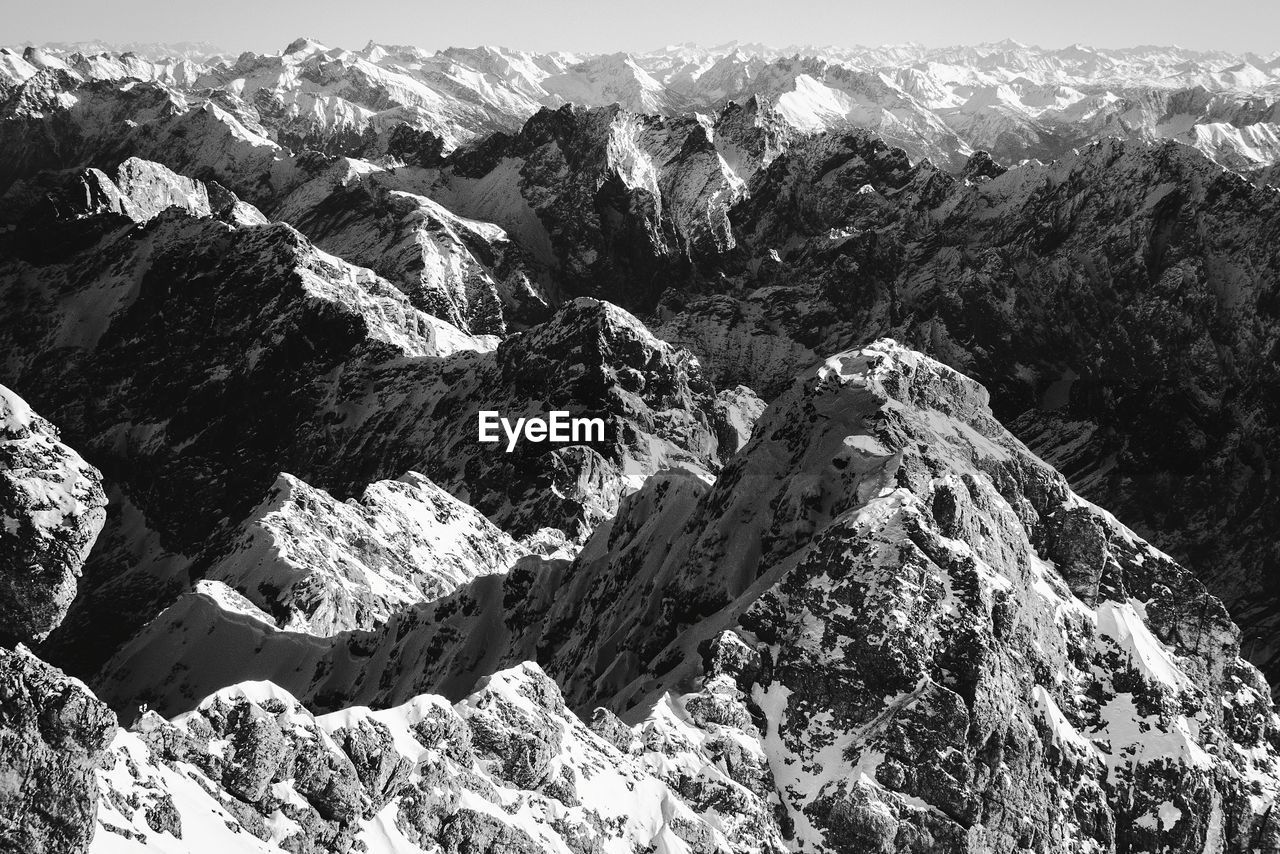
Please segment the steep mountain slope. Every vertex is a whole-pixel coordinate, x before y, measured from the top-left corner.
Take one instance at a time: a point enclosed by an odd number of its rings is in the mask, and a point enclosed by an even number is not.
[[[288,225],[222,221],[206,215],[203,187],[139,225],[116,209],[157,208],[148,182],[113,184],[103,175],[89,175],[107,203],[90,193],[79,208],[55,207],[53,221],[28,220],[8,236],[11,258],[0,277],[0,299],[28,321],[5,329],[5,378],[40,391],[36,398],[107,474],[115,512],[91,562],[81,604],[46,652],[86,677],[110,650],[205,570],[283,470],[341,499],[410,470],[420,471],[518,537],[534,537],[549,550],[584,539],[616,506],[621,494],[661,468],[677,466],[704,477],[719,467],[716,445],[731,421],[690,356],[658,341],[627,313],[589,299],[570,303],[544,324],[504,341],[470,336],[412,307],[404,294],[373,273],[321,252]],[[477,443],[477,412],[490,407],[512,418],[559,410],[603,420],[603,437],[583,445]],[[253,588],[249,598],[275,608]],[[376,605],[357,625],[386,609]]]
[[[187,94],[158,82],[118,81],[83,81],[61,69],[45,69],[9,91],[0,109],[0,142],[8,153],[0,170],[0,192],[14,181],[44,170],[94,166],[110,171],[130,155],[161,162],[180,173],[197,178],[223,178],[241,196],[256,203],[288,190],[307,177],[286,151],[271,139],[250,108],[233,95],[213,98]]]
[[[1265,530],[1277,511],[1274,447],[1277,342],[1275,236],[1278,197],[1212,165],[1183,147],[1109,142],[1057,163],[1005,171],[977,157],[963,183],[916,165],[872,140],[818,139],[782,155],[752,184],[749,197],[731,213],[739,250],[755,256],[744,265],[761,287],[738,301],[726,296],[678,303],[659,333],[695,351],[719,383],[745,382],[770,394],[776,387],[778,353],[799,359],[794,342],[822,354],[877,334],[892,334],[991,384],[1005,419],[1033,410],[1015,424],[1016,431],[1096,498],[1196,569],[1233,607],[1271,596],[1278,556]],[[743,348],[767,349],[773,360],[743,359]],[[1250,634],[1260,639],[1265,628],[1240,612]],[[1272,656],[1261,640],[1252,653],[1264,666]]]
[[[202,849],[276,851],[468,851],[481,844],[507,851],[693,851],[784,850],[762,798],[751,794],[743,809],[726,816],[686,803],[664,779],[669,759],[652,740],[646,750],[616,719],[602,717],[598,735],[567,711],[555,685],[532,664],[492,675],[477,693],[453,707],[437,697],[418,697],[404,707],[377,712],[355,707],[318,720],[282,691],[266,683],[227,688],[172,724],[146,714],[134,732],[119,731],[112,713],[84,688],[21,647],[0,650],[0,801],[0,850],[38,854]],[[85,551],[103,522],[100,475],[57,440],[57,432],[8,389],[0,389],[2,504],[6,523],[0,545],[6,631],[28,641],[60,621],[61,609],[27,631],[18,619],[47,614],[47,587],[56,593],[73,584]],[[453,523],[472,512],[416,476],[378,486],[363,497],[366,507],[382,500],[374,524],[390,528],[396,499],[404,507],[429,496]],[[293,532],[319,528],[296,515],[306,486],[290,480],[289,508],[277,508],[254,524],[281,532],[291,508]],[[502,535],[490,527],[473,546],[491,550]],[[751,848],[730,844],[750,830]],[[456,559],[467,565],[477,555],[458,553]],[[724,786],[733,781],[709,768]],[[298,549],[278,559],[300,559]],[[417,548],[440,549],[438,541]]]
[[[63,619],[74,595],[77,576],[106,516],[100,474],[69,448],[59,442],[59,432],[13,392],[0,385],[0,522],[3,526],[4,549],[0,562],[0,624],[4,641],[43,639]]]
[[[401,607],[435,599],[480,575],[504,573],[527,552],[491,522],[420,475],[411,472],[397,480],[372,483],[359,498],[343,503],[293,477],[282,473],[261,505],[240,526],[241,533],[224,552],[208,559],[214,564],[203,576],[241,591],[258,607],[272,613],[283,629],[327,636],[347,629],[372,628]]]
[[[234,612],[176,606],[156,621],[115,664],[114,674],[168,673],[154,699],[171,709],[206,681],[208,649],[243,651],[241,676],[268,676],[314,707],[397,706],[431,685],[466,696],[469,676],[536,653],[579,710],[606,699],[633,721],[642,744],[682,755],[679,792],[697,808],[722,797],[693,780],[712,765],[756,797],[780,798],[769,824],[788,846],[810,851],[1114,850],[1119,845],[1180,851],[1247,850],[1280,833],[1268,816],[1280,782],[1269,690],[1258,672],[1239,658],[1239,634],[1224,609],[1191,575],[1071,489],[993,419],[980,385],[890,341],[835,356],[802,376],[763,416],[751,441],[713,485],[653,478],[567,569],[553,564],[480,581],[439,602],[395,617],[384,630],[320,642],[256,627]],[[623,744],[635,737],[609,724]]]
[[[112,213],[65,221],[44,234],[63,250],[55,262],[41,256],[40,241],[25,241],[22,230],[9,235],[12,249],[35,257],[10,260],[3,277],[4,304],[23,310],[27,324],[6,327],[6,377],[36,389],[39,404],[58,416],[65,430],[108,475],[115,513],[88,569],[87,588],[114,587],[123,599],[92,618],[93,649],[109,643],[112,631],[129,632],[135,597],[166,596],[166,585],[184,572],[180,555],[211,532],[222,515],[243,517],[275,478],[278,461],[308,416],[305,402],[324,392],[310,386],[346,360],[380,363],[393,356],[447,353],[460,346],[480,346],[442,322],[415,312],[395,290],[371,274],[318,252],[287,226],[236,226],[170,209],[141,226]],[[66,256],[66,246],[81,248],[83,255]],[[169,558],[138,560],[145,553]]]
[[[716,114],[663,118],[633,113],[616,106],[588,109],[570,106],[537,112],[516,135],[499,134],[421,168],[370,169],[372,182],[428,196],[467,218],[495,223],[510,240],[523,248],[546,294],[560,300],[583,294],[608,300],[635,311],[650,312],[664,290],[723,288],[722,259],[737,246],[728,213],[745,195],[748,181],[800,137],[768,102],[754,98],[743,104],[732,104]]]
[[[109,760],[109,747],[117,726],[114,714],[79,682],[45,663],[20,644],[15,649],[0,648],[0,767],[7,785],[0,792],[0,851],[78,854],[86,850],[94,835],[100,785],[96,775],[101,762]]]
[[[886,333],[899,337],[977,376],[996,389],[1006,420],[1053,399],[1062,412],[1020,421],[1019,431],[1068,472],[1080,488],[1111,506],[1208,578],[1233,606],[1273,596],[1274,548],[1255,532],[1275,506],[1269,459],[1274,335],[1271,241],[1275,193],[1251,189],[1182,146],[1136,142],[1093,145],[1056,163],[1008,170],[976,154],[955,178],[860,133],[794,134],[777,109],[758,99],[710,118],[652,119],[616,108],[543,110],[514,135],[501,134],[446,156],[438,150],[406,167],[287,153],[265,138],[251,145],[256,156],[240,160],[188,141],[166,156],[178,167],[201,151],[197,172],[260,195],[270,213],[297,219],[320,244],[378,266],[414,304],[476,331],[502,332],[542,320],[556,303],[585,292],[659,319],[661,334],[694,351],[719,385],[745,384],[769,396],[813,358]],[[1265,614],[1242,614],[1259,663],[1272,655]],[[357,482],[316,483],[351,491],[420,464],[400,458],[400,468],[367,473]],[[1219,448],[1219,452],[1157,460],[1151,448]],[[209,108],[211,141],[225,138],[230,114]],[[1166,487],[1182,477],[1204,484],[1205,499]],[[1220,376],[1223,395],[1201,388],[1196,374]],[[1157,405],[1127,406],[1150,387]],[[20,110],[16,124],[51,121]],[[128,139],[149,141],[142,122]],[[1171,497],[1167,503],[1148,501],[1154,491]]]
[[[61,621],[74,594],[85,556],[103,523],[105,501],[99,473],[59,440],[58,430],[9,389],[0,386],[0,594],[0,780],[0,850],[7,852],[82,852],[93,837],[99,787],[95,771],[105,758],[116,724],[115,716],[81,684],[36,658],[21,644],[42,638]]]
[[[726,212],[765,153],[762,140],[726,138],[729,157],[724,156],[715,126],[694,117],[660,119],[615,108],[587,109],[569,107],[538,112],[515,136],[497,136],[449,159],[429,194],[469,217],[493,221],[531,250],[536,260],[550,268],[560,291],[568,295],[589,294],[634,307],[652,303],[667,284],[688,279],[692,263],[733,247]],[[750,129],[744,121],[733,126]]]
[[[299,187],[272,210],[275,217],[299,228],[320,247],[353,262],[370,267],[404,291],[415,307],[475,334],[505,334],[509,325],[519,327],[545,320],[551,311],[546,278],[526,251],[510,240],[503,229],[491,223],[461,217],[427,196],[427,176],[342,158],[316,177]]]
[[[1004,419],[1041,409],[1016,423],[1019,433],[1071,475],[1080,489],[1111,506],[1202,574],[1246,622],[1253,659],[1269,668],[1276,554],[1265,529],[1276,508],[1272,458],[1275,386],[1275,193],[1250,187],[1181,146],[1137,142],[1097,144],[1056,163],[1006,170],[984,155],[974,155],[957,180],[863,134],[832,134],[789,139],[760,104],[722,113],[707,132],[706,155],[687,155],[702,130],[695,126],[675,158],[663,147],[680,124],[638,119],[616,111],[561,111],[540,114],[512,141],[503,136],[447,159],[441,169],[382,178],[417,187],[471,216],[496,220],[535,256],[563,291],[601,294],[658,318],[660,335],[695,352],[718,385],[744,383],[770,396],[814,358],[876,335],[893,334],[979,377],[997,390]],[[623,205],[609,188],[619,183],[629,188]],[[583,177],[581,183],[561,181],[565,169]],[[1161,451],[1190,446],[1202,454]],[[1171,488],[1189,479],[1195,490]],[[624,129],[649,127],[637,137]]]

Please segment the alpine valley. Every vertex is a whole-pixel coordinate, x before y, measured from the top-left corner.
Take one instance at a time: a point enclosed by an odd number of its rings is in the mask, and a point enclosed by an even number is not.
[[[279,54],[229,56],[208,45],[53,44],[0,49],[0,846],[3,854],[487,854],[1237,854],[1280,851],[1280,509],[1280,57],[1149,47],[772,48],[739,44],[602,55],[374,45],[348,51],[300,38]],[[558,415],[605,426],[583,441],[477,441],[481,412],[522,424]]]

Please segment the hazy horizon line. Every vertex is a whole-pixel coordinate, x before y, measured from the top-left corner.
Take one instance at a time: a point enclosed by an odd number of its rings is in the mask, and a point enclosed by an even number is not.
[[[928,51],[944,51],[953,49],[999,47],[1006,44],[1020,49],[1055,52],[1077,48],[1101,53],[1147,50],[1177,50],[1200,54],[1224,54],[1237,57],[1254,56],[1270,60],[1280,58],[1280,48],[1269,54],[1253,50],[1235,50],[1227,48],[1195,48],[1173,43],[1152,42],[1113,47],[1105,47],[1077,41],[1058,46],[1023,41],[1010,37],[993,40],[930,45],[921,41],[888,42],[879,44],[839,44],[795,43],[778,46],[763,42],[733,39],[713,44],[691,41],[673,42],[643,49],[537,50],[490,42],[471,44],[452,44],[442,47],[426,47],[410,42],[389,42],[371,38],[363,40],[362,47],[347,47],[309,36],[299,36],[276,50],[235,49],[206,39],[140,40],[123,41],[107,39],[21,40],[0,45],[0,49],[21,51],[28,48],[70,50],[98,47],[113,53],[126,53],[142,48],[199,50],[207,54],[233,57],[248,53],[265,56],[284,54],[289,46],[301,41],[310,41],[329,49],[338,49],[353,52],[374,46],[411,48],[438,53],[453,49],[468,50],[489,49],[528,54],[569,54],[599,56],[618,55],[648,55],[681,48],[714,51],[748,48],[783,54],[825,51],[871,51],[910,48]]]

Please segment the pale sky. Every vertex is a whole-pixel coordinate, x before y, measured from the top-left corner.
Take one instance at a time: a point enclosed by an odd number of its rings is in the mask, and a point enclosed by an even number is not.
[[[277,51],[298,36],[309,36],[331,46],[358,48],[370,40],[432,48],[494,44],[529,50],[639,51],[688,40],[710,46],[732,40],[782,46],[794,44],[875,45],[912,41],[935,46],[1013,39],[1050,48],[1080,43],[1098,47],[1177,44],[1189,48],[1255,52],[1269,56],[1280,49],[1280,2],[1265,0],[1170,0],[1160,3],[1131,0],[1075,0],[1068,2],[1001,0],[920,0],[916,2],[845,0],[639,0],[625,3],[576,0],[451,0],[447,2],[387,0],[0,0],[0,44],[57,41],[209,41],[227,50]]]

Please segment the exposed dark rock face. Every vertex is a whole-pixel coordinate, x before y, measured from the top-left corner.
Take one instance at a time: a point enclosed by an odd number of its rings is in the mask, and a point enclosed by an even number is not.
[[[281,474],[261,505],[242,524],[226,550],[211,549],[204,577],[241,592],[267,619],[288,630],[325,636],[344,630],[373,628],[401,608],[440,597],[478,576],[503,573],[529,552],[470,506],[459,501],[419,474],[409,472],[397,480],[372,483],[360,497],[342,502],[288,474]]]
[[[0,623],[0,639],[7,643],[42,640],[64,617],[74,597],[81,568],[104,522],[106,499],[102,491],[100,474],[74,451],[59,442],[59,432],[53,425],[33,412],[27,403],[7,388],[0,386]]]
[[[1280,508],[1272,472],[1277,374],[1276,270],[1269,250],[1279,218],[1275,193],[1260,191],[1182,147],[1102,143],[1054,165],[1024,167],[962,184],[872,146],[835,166],[805,167],[807,151],[832,144],[818,140],[776,159],[733,215],[740,246],[756,241],[755,257],[767,260],[769,245],[791,245],[767,288],[741,303],[753,322],[824,354],[883,333],[892,335],[986,382],[996,395],[998,411],[1031,446],[1070,477],[1080,491],[1112,510],[1200,574],[1235,610],[1249,637],[1246,650],[1265,668],[1272,654],[1269,623],[1278,555],[1260,526]],[[713,331],[726,306],[694,301],[661,328],[700,356],[714,381],[744,381],[769,393],[777,388],[772,374],[744,375],[741,343]],[[864,179],[871,193],[847,191]]]
[[[1080,489],[1114,510],[1199,572],[1237,610],[1248,631],[1250,656],[1265,665],[1271,654],[1269,616],[1272,598],[1277,556],[1257,526],[1276,509],[1271,460],[1276,335],[1274,262],[1265,249],[1274,241],[1275,198],[1181,145],[1105,142],[1055,163],[1004,170],[984,154],[974,155],[959,180],[859,132],[787,140],[738,171],[742,186],[662,151],[678,124],[649,125],[617,113],[563,110],[537,117],[520,136],[496,139],[452,157],[431,190],[470,215],[498,220],[525,247],[549,246],[549,268],[565,293],[604,293],[634,311],[656,311],[661,335],[696,353],[711,379],[721,385],[747,384],[771,398],[814,358],[880,335],[893,335],[979,378],[996,392],[1000,412],[1018,432],[1071,476]],[[630,247],[647,261],[616,266],[624,243],[594,244],[605,223],[583,193],[612,178],[632,182],[631,198],[648,200],[620,216],[651,237]],[[689,234],[687,209],[727,216],[712,244],[671,253]],[[606,176],[585,189],[550,181],[529,165],[554,154],[584,176]],[[467,181],[519,191],[520,205],[495,206],[491,189],[478,194]],[[661,305],[646,282],[653,264],[666,265]],[[717,120],[726,132],[737,129],[732,109]],[[529,231],[529,205],[543,227]],[[524,162],[518,179],[500,171]],[[717,129],[712,145],[729,145]]]
[[[336,384],[317,421],[320,440],[310,443],[300,471],[339,470],[339,490],[345,492],[385,472],[416,470],[468,501],[502,528],[522,538],[548,526],[578,543],[615,510],[623,490],[662,468],[676,468],[701,476],[719,469],[717,437],[723,418],[716,408],[716,392],[689,354],[654,337],[636,318],[610,304],[582,297],[565,305],[549,321],[506,339],[493,351],[465,351],[445,360],[405,360],[384,365]],[[561,410],[577,418],[598,418],[604,421],[604,436],[558,446],[520,440],[509,452],[505,433],[498,442],[478,443],[478,412],[482,409],[500,412],[510,419]],[[338,419],[329,414],[354,410],[360,416]]]
[[[238,226],[169,209],[141,227],[124,218],[88,217],[75,225],[95,235],[80,256],[57,261],[10,260],[2,280],[5,304],[25,306],[28,323],[4,328],[6,376],[38,391],[37,404],[59,421],[67,436],[104,470],[114,496],[112,517],[88,567],[83,600],[61,633],[83,652],[54,658],[85,674],[85,663],[71,661],[124,639],[185,576],[184,554],[193,555],[224,517],[239,520],[259,501],[302,436],[334,373],[344,366],[445,352],[470,340],[446,324],[416,312],[395,289],[373,275],[319,252],[287,226]],[[166,554],[161,561],[138,560],[138,554]]]
[[[748,386],[738,386],[720,391],[717,396],[716,409],[721,427],[718,434],[718,443],[722,458],[727,458],[734,451],[738,450],[749,441],[754,425],[764,410],[766,404]]]
[[[971,380],[894,345],[881,343],[834,357],[799,380],[764,416],[754,437],[695,510],[665,562],[636,576],[665,578],[664,591],[685,603],[704,601],[712,618],[679,634],[662,629],[687,617],[660,610],[638,618],[632,648],[644,653],[639,637],[675,637],[639,684],[644,693],[689,677],[691,647],[701,636],[703,687],[681,703],[704,729],[757,734],[796,837],[821,850],[946,851],[1064,849],[1078,840],[1200,850],[1207,842],[1242,850],[1276,832],[1267,811],[1252,808],[1251,786],[1273,786],[1275,720],[1261,674],[1239,659],[1239,634],[1222,606],[1190,574],[1066,488],[1065,480],[1035,458],[990,416],[985,391]],[[622,635],[630,619],[617,593],[598,600],[601,610],[560,649],[563,679],[571,686],[593,667],[619,685],[617,659],[592,658],[590,637]],[[737,531],[760,531],[759,545],[716,537],[718,521],[753,511],[762,514]],[[628,545],[615,527],[610,554],[623,556]],[[1074,569],[1087,553],[1094,577],[1082,580]],[[590,570],[590,546],[566,580]],[[614,576],[622,566],[615,557],[596,565]],[[737,637],[713,632],[737,619]]]
[[[534,252],[534,259],[547,267],[560,292],[571,296],[589,295],[630,307],[652,306],[665,288],[691,280],[697,259],[714,257],[734,245],[726,212],[738,195],[742,181],[721,157],[714,129],[691,117],[663,119],[630,113],[617,107],[586,109],[569,106],[537,112],[515,136],[499,135],[449,158],[432,191],[463,215],[494,221]],[[744,151],[738,168],[748,173],[756,161]]]
[[[598,142],[604,115],[563,110],[532,121],[524,135],[456,154],[452,174],[499,182],[498,165],[537,142],[585,174],[632,175],[623,166],[652,163],[655,183],[634,188],[650,207],[626,214],[654,239],[639,245],[650,263],[671,263],[667,232],[682,233],[681,201],[663,182],[672,174],[699,187],[695,209],[721,211],[728,218],[712,251],[687,249],[662,277],[670,285],[656,311],[662,336],[696,352],[712,380],[722,385],[744,383],[772,397],[814,358],[880,335],[894,335],[990,385],[1007,421],[1031,410],[1014,428],[1093,496],[1185,561],[1220,592],[1245,623],[1251,657],[1265,665],[1272,653],[1269,624],[1277,557],[1258,525],[1275,513],[1273,439],[1277,326],[1274,258],[1276,198],[1180,145],[1104,142],[1055,163],[1004,170],[984,154],[975,155],[958,180],[865,134],[826,134],[790,141],[742,172],[743,188],[715,190],[693,163],[660,154],[651,129],[636,136],[631,160],[621,159],[620,117],[613,120],[605,147]],[[536,174],[523,174],[515,186],[556,228],[550,243],[564,291],[607,293],[634,311],[654,310],[642,264],[605,269],[598,246],[574,235],[602,234],[586,201],[568,202],[569,186],[547,196]],[[577,285],[569,271],[586,263],[591,283]],[[545,237],[521,232],[510,232],[531,247]],[[500,218],[501,210],[476,208],[473,215]],[[733,127],[733,110],[717,121]]]
[[[61,621],[74,596],[81,567],[105,516],[100,474],[60,441],[58,431],[8,388],[0,387],[0,566],[0,684],[0,851],[27,854],[76,854],[85,850],[94,833],[98,786],[95,774],[116,729],[116,716],[77,681],[39,660],[18,642],[42,638]]]
[[[15,650],[0,649],[0,850],[13,854],[70,854],[85,851],[94,834],[98,795],[97,766],[104,758],[117,727],[115,715],[81,685],[20,647]]]

